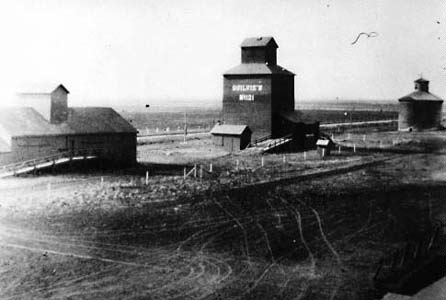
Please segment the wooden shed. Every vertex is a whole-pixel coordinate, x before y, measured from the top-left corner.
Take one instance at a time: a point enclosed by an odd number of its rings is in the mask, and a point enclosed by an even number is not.
[[[252,133],[250,129],[247,125],[222,125],[216,124],[211,131],[213,143],[218,146],[224,147],[228,152],[233,152],[245,149],[250,143]]]

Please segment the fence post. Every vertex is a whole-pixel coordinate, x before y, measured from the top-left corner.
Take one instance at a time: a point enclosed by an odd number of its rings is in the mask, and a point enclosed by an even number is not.
[[[213,167],[212,163],[210,163],[209,168],[209,172],[213,173],[211,172],[213,172]]]
[[[264,158],[262,155],[261,160],[261,167],[264,167]]]
[[[341,146],[338,146],[338,154],[341,154]]]
[[[149,175],[149,171],[146,171],[145,184],[146,185],[148,185]]]
[[[356,152],[356,146],[357,145],[353,144],[353,150],[355,154]]]
[[[322,148],[322,158],[326,157],[325,156],[325,148]]]
[[[200,165],[199,175],[200,179],[200,182],[202,180],[203,176],[203,169],[202,165]]]
[[[185,180],[186,180],[186,176],[187,172],[186,167],[184,167],[183,178]]]
[[[103,187],[103,185],[104,181],[102,175],[101,177],[101,187]]]
[[[197,166],[195,163],[194,168],[194,176],[196,179],[197,175]]]

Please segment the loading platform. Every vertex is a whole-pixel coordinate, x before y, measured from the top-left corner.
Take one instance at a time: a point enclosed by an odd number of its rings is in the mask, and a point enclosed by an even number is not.
[[[69,163],[73,161],[84,160],[89,160],[98,158],[98,155],[88,155],[86,154],[82,155],[79,153],[65,152],[61,152],[56,154],[48,156],[17,162],[11,164],[0,166],[0,178],[3,178],[21,174],[23,174],[39,170],[58,165],[61,165]]]
[[[290,135],[292,134],[277,138],[273,138],[270,136],[266,136],[258,139],[252,143],[250,148],[253,148],[257,150],[261,153],[269,152],[275,150],[276,150],[280,147],[285,145],[289,143],[293,140],[292,135]]]

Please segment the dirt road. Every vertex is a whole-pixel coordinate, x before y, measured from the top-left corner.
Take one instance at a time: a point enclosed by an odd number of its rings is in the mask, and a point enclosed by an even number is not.
[[[0,299],[276,299],[378,299],[386,292],[373,284],[373,277],[378,263],[406,244],[423,239],[445,216],[446,153],[435,153],[400,155],[382,165],[300,182],[232,190],[216,189],[179,194],[175,201],[161,202],[144,201],[148,189],[122,188],[128,179],[116,175],[100,176],[57,176],[21,178],[1,182],[0,187]],[[437,251],[444,251],[437,243],[433,248]]]

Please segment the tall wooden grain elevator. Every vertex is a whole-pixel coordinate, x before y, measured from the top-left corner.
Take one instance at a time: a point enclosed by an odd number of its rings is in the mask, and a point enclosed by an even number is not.
[[[251,129],[253,140],[266,137],[275,138],[293,134],[294,142],[300,149],[304,147],[306,137],[312,135],[315,139],[319,134],[319,122],[309,124],[302,121],[301,114],[295,112],[294,87],[294,74],[277,64],[277,44],[273,37],[248,37],[241,43],[241,64],[223,73],[223,120],[225,124],[238,125],[247,125]]]

